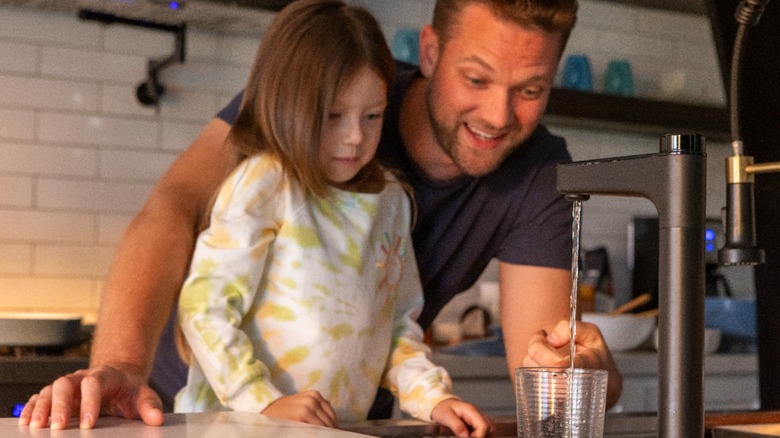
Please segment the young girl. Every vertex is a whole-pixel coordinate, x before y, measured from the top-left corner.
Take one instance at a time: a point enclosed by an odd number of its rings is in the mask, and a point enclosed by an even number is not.
[[[198,237],[189,276],[183,287],[179,303],[180,324],[191,352],[188,382],[176,398],[177,413],[222,409],[246,411],[333,427],[340,421],[365,420],[380,385],[390,388],[400,399],[400,408],[419,419],[438,421],[464,437],[469,427],[477,437],[486,434],[492,426],[475,407],[454,397],[446,370],[432,365],[416,319],[424,304],[410,237],[412,209],[405,189],[373,158],[380,136],[388,84],[392,83],[395,66],[378,25],[369,13],[336,0],[298,0],[280,12],[263,37],[251,71],[242,106],[228,139],[247,157],[223,184],[214,203],[209,227]]]

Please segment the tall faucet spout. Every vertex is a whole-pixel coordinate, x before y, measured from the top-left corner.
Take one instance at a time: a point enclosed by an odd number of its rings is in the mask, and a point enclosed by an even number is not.
[[[659,380],[659,436],[666,438],[704,437],[703,378],[703,349],[705,281],[704,235],[706,184],[706,158],[704,137],[693,134],[663,136],[659,153],[578,162],[557,166],[557,190],[565,195],[595,195],[641,197],[650,200],[656,208],[659,218],[659,354],[658,358]]]

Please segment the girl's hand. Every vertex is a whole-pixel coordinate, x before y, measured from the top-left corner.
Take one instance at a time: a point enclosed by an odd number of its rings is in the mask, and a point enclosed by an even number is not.
[[[328,400],[322,397],[318,391],[311,390],[279,398],[264,409],[261,413],[268,416],[333,428],[337,428],[338,426],[336,415]]]
[[[493,434],[494,430],[494,426],[491,420],[484,416],[477,407],[469,403],[454,398],[442,401],[435,406],[431,413],[431,419],[436,422],[449,428],[455,436],[462,437],[485,437]]]

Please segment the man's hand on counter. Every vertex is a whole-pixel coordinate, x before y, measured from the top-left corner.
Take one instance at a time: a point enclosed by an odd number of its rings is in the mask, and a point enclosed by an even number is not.
[[[50,424],[51,430],[67,429],[71,416],[78,416],[80,429],[92,429],[100,414],[109,415],[133,419],[141,419],[147,424],[153,426],[162,425],[164,418],[162,410],[162,403],[159,397],[145,382],[141,377],[125,369],[107,366],[100,366],[75,372],[59,378],[54,383],[43,388],[39,393],[32,396],[25,406],[19,418],[19,424],[28,425],[33,428],[43,428]]]

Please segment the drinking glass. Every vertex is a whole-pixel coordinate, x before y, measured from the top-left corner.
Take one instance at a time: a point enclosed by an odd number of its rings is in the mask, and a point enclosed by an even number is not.
[[[608,372],[604,370],[574,368],[573,373],[566,367],[530,367],[516,369],[516,389],[518,436],[522,438],[602,438],[606,405],[606,393]]]

